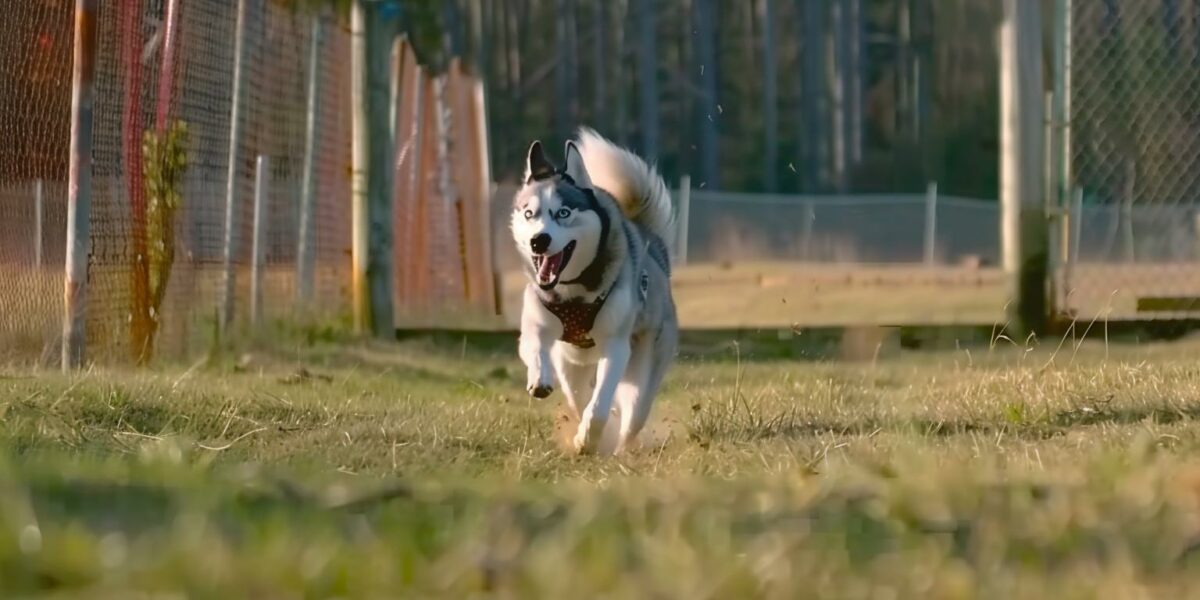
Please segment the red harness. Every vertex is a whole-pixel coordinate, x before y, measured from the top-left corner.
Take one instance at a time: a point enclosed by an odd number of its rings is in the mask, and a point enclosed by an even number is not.
[[[560,340],[580,348],[587,349],[595,346],[595,342],[590,335],[591,330],[607,296],[605,293],[592,302],[573,301],[552,303],[541,300],[544,307],[562,321],[563,331]]]

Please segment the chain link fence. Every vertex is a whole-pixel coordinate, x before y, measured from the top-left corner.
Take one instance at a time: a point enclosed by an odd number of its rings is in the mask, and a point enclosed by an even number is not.
[[[1005,283],[1000,264],[999,206],[996,202],[950,196],[899,194],[829,196],[748,194],[690,189],[688,196],[686,262],[673,268],[673,290],[684,327],[779,327],[791,324],[940,323],[989,323],[1003,318]],[[525,276],[508,226],[515,186],[499,186],[492,208],[493,250],[503,280],[504,316],[509,326],[518,324]],[[678,203],[683,194],[675,189],[671,196]]]
[[[346,318],[350,311],[352,130],[351,35],[344,17],[313,13],[270,0],[116,0],[101,4],[98,20],[91,227],[86,325],[89,360],[115,363],[190,356],[212,348],[230,296],[234,331],[246,329],[256,297],[260,323],[299,318],[315,322]],[[73,32],[72,2],[19,2],[0,24],[0,183],[0,360],[58,361],[62,327]],[[486,240],[487,142],[480,85],[455,63],[449,75],[434,77],[417,67],[403,44],[397,44],[395,113],[398,142],[395,232],[399,281],[412,283],[413,264],[421,264],[422,285],[397,286],[397,304],[405,312],[495,311],[492,278]],[[439,176],[446,155],[456,157],[460,167]],[[420,244],[407,243],[412,231],[426,236]]]
[[[1200,253],[1197,216],[1200,209],[1200,63],[1200,10],[1195,5],[1171,0],[1139,1],[1073,0],[1069,17],[1070,69],[1069,74],[1070,140],[1066,150],[1075,192],[1067,199],[1072,218],[1064,239],[1069,239],[1064,290],[1065,309],[1079,318],[1111,318],[1116,319],[1196,317],[1200,304],[1185,299],[1200,297]],[[1171,310],[1156,310],[1153,305],[1171,297]]]
[[[737,194],[693,190],[690,195],[688,259],[691,263],[778,260],[833,264],[997,264],[1000,257],[997,203],[955,197],[907,195],[796,196]]]
[[[0,287],[0,355],[18,353],[31,357],[58,352],[47,343],[61,331],[66,220],[66,189],[67,155],[64,149],[69,137],[70,116],[72,7],[69,3],[30,2],[11,7],[0,23],[0,66],[0,178]]]

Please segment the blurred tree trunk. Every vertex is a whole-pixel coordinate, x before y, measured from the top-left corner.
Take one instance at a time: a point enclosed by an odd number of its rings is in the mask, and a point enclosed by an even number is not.
[[[933,40],[931,0],[908,0],[914,4],[911,17],[916,25],[910,24],[916,44],[915,54],[912,60],[913,110],[913,134],[915,141],[925,149],[928,145],[928,134],[931,97],[934,71],[932,53]]]
[[[699,183],[711,189],[720,189],[718,120],[721,116],[718,101],[718,63],[717,59],[718,27],[716,22],[717,16],[717,0],[694,0],[693,7],[698,85],[701,93],[701,106],[698,115],[700,162]]]
[[[803,33],[801,42],[803,55],[801,77],[801,120],[802,126],[799,137],[802,145],[803,188],[806,193],[818,193],[827,190],[829,163],[827,92],[824,75],[825,69],[825,43],[824,32],[826,28],[824,5],[827,0],[798,0],[798,11],[801,15]]]
[[[895,67],[895,130],[899,138],[910,137],[913,133],[910,129],[912,114],[911,102],[912,98],[911,71],[912,60],[911,43],[911,0],[896,0],[896,25],[897,29]]]
[[[609,106],[607,78],[608,74],[607,66],[610,58],[607,54],[607,33],[610,28],[608,24],[608,15],[611,2],[603,1],[594,3],[592,18],[592,46],[593,106],[591,118],[591,125],[606,135],[610,135],[608,113]]]
[[[528,144],[530,140],[522,139],[530,137],[531,133],[526,126],[527,101],[520,97],[523,92],[525,83],[522,59],[525,53],[526,38],[531,10],[531,0],[506,0],[507,7],[508,37],[506,41],[509,47],[508,61],[513,93],[511,120],[508,126],[522,138],[521,144]],[[524,165],[523,147],[513,151],[513,163]]]
[[[614,0],[618,6],[615,17],[614,40],[614,79],[616,91],[616,110],[614,127],[616,131],[616,141],[624,146],[629,146],[628,125],[628,101],[627,92],[629,88],[629,83],[626,72],[626,33],[629,23],[629,0]]]
[[[828,84],[831,104],[830,144],[832,154],[831,165],[832,183],[837,193],[845,193],[847,186],[847,178],[848,134],[846,113],[848,80],[848,55],[846,43],[847,0],[830,0],[830,7],[832,25],[826,30],[826,52]]]
[[[865,67],[865,22],[862,0],[849,0],[847,20],[847,44],[849,55],[848,75],[849,81],[848,118],[850,163],[854,166],[861,165],[863,158],[864,82],[866,78]]]
[[[560,140],[567,140],[578,122],[578,65],[575,12],[576,8],[575,0],[557,0],[556,21],[556,50],[558,54],[558,60],[555,65],[555,106],[553,112],[555,119],[555,133]]]
[[[693,61],[695,37],[695,27],[692,18],[676,19],[677,28],[675,61],[673,66],[681,76],[675,78],[672,91],[678,104],[678,115],[684,125],[677,128],[679,133],[675,136],[678,150],[677,163],[677,170],[679,174],[699,175],[696,148],[698,137],[698,127],[690,126],[694,123],[698,125],[697,116],[697,96],[694,92],[691,76],[697,67]],[[679,0],[678,8],[686,14],[692,15],[692,0]]]
[[[778,124],[777,57],[775,37],[775,0],[760,0],[762,31],[763,73],[763,93],[764,161],[763,184],[764,190],[772,194],[778,190]]]
[[[639,128],[642,134],[642,156],[653,163],[659,156],[659,127],[657,71],[658,57],[657,46],[656,9],[654,0],[635,0],[633,14],[638,30],[638,58]]]

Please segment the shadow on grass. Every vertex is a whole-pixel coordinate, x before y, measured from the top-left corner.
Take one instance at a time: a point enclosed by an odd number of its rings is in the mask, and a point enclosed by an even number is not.
[[[1159,424],[1169,424],[1200,419],[1200,404],[1110,408],[1104,404],[1092,404],[1055,413],[1048,421],[1052,425],[1065,428],[1106,424],[1130,424],[1149,421]]]
[[[773,414],[759,414],[745,408],[724,406],[696,409],[687,427],[691,439],[703,445],[718,441],[749,442],[778,438],[792,439],[834,436],[872,437],[883,433],[941,438],[969,435],[1004,436],[1033,441],[1045,440],[1065,435],[1073,429],[1109,424],[1127,425],[1150,420],[1161,425],[1200,419],[1200,405],[1111,409],[1103,408],[1081,408],[1062,411],[1044,417],[1021,420],[999,416],[994,419],[933,419],[924,417],[891,419],[874,417],[850,420],[824,419],[794,411],[786,411]]]

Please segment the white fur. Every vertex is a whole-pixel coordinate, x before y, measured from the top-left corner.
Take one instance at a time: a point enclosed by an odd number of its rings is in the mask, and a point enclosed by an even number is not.
[[[583,127],[579,132],[579,150],[592,184],[608,192],[617,202],[628,219],[641,223],[661,238],[669,249],[673,247],[675,228],[675,217],[667,187],[655,168],[631,152],[614,144],[590,128]]]

